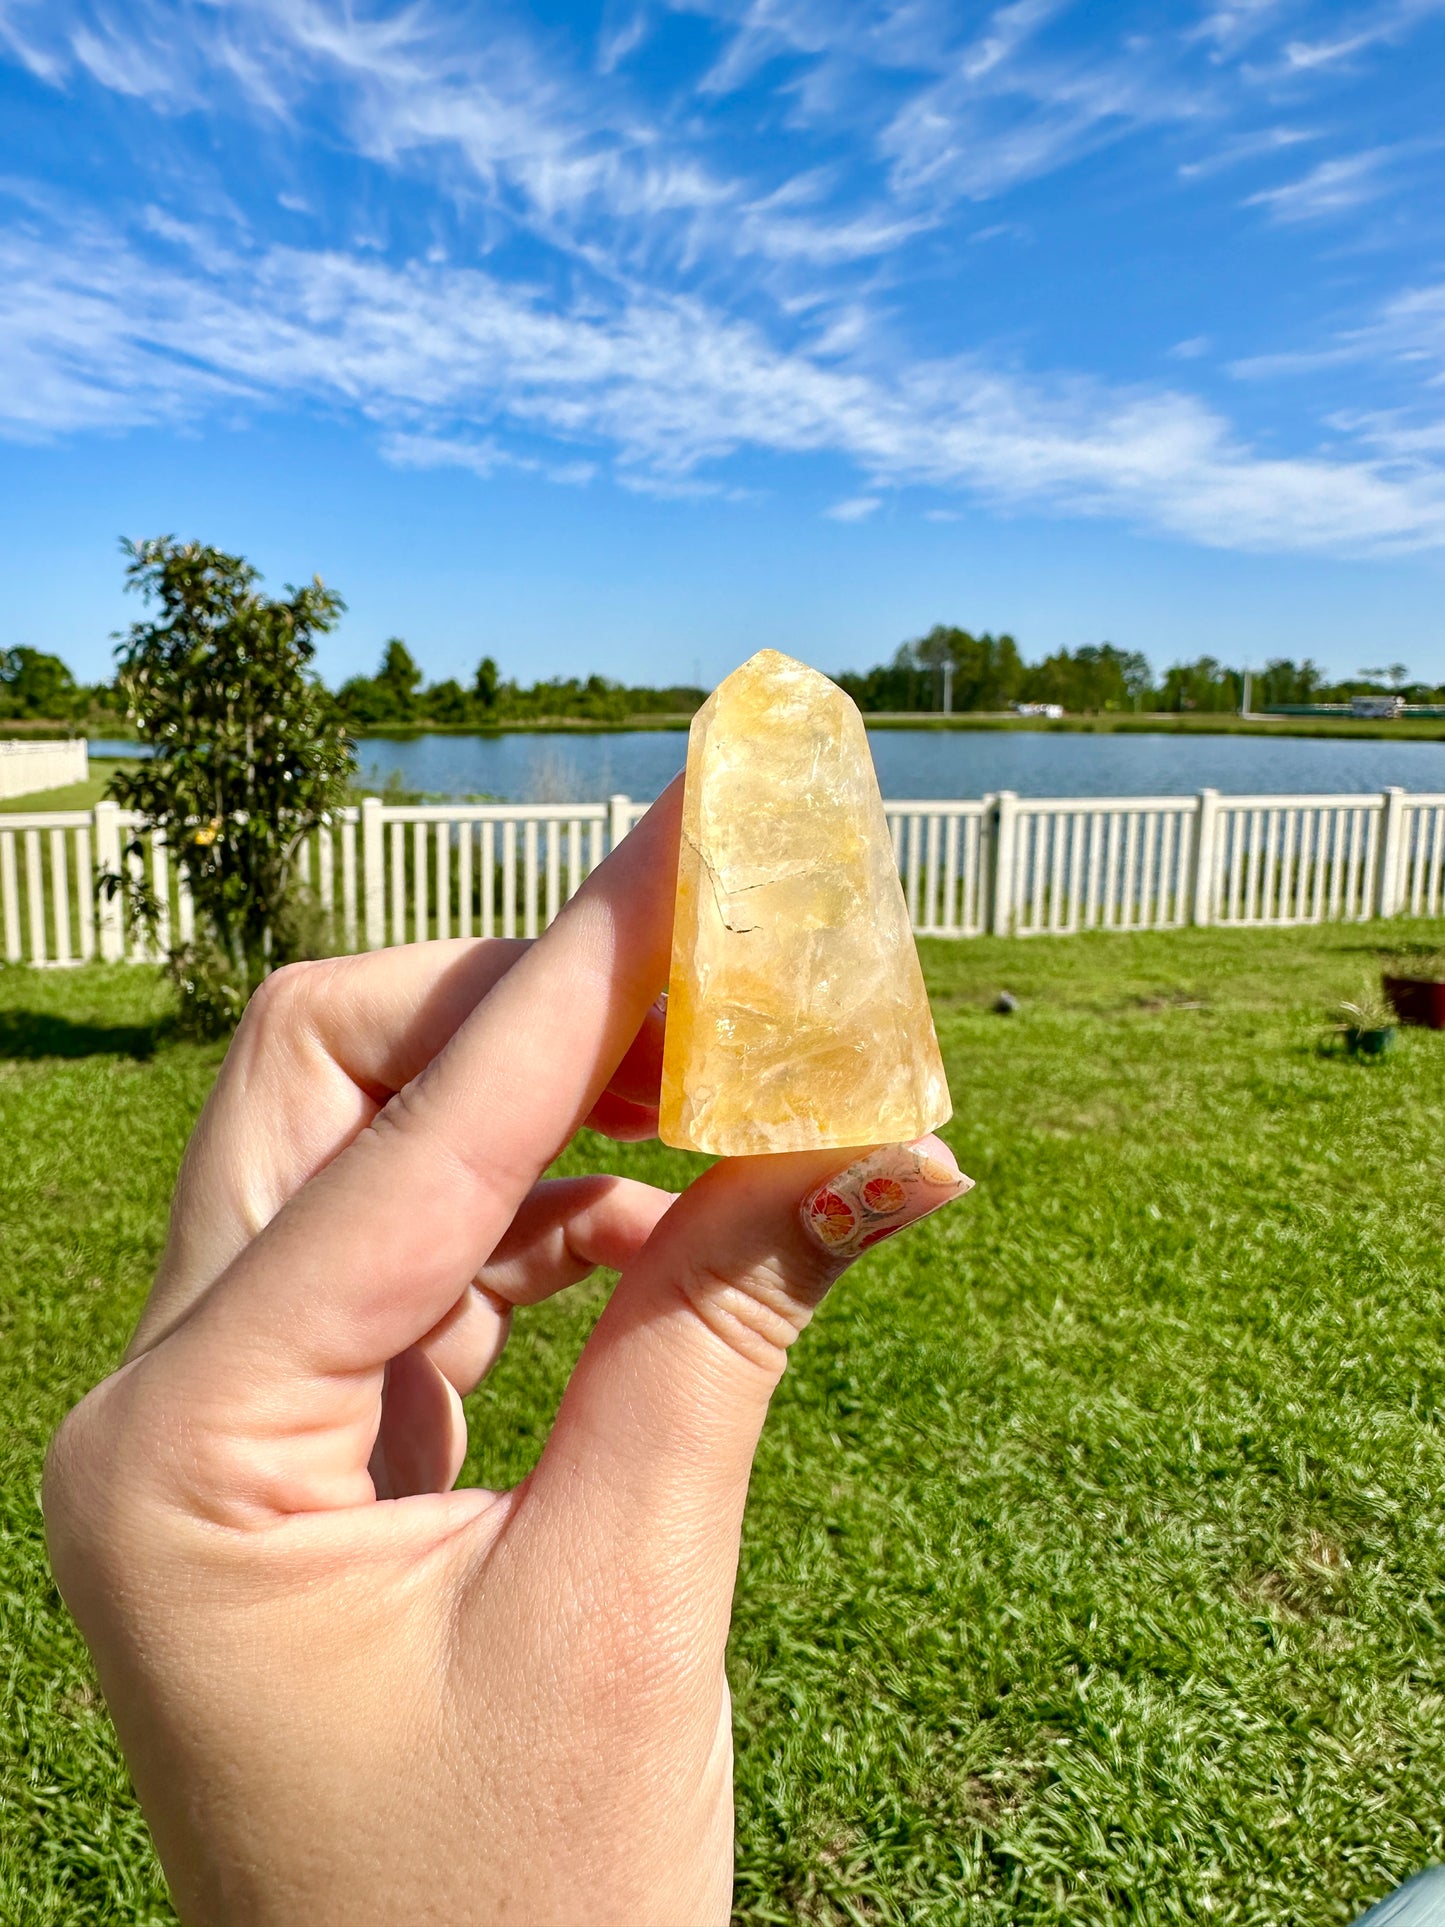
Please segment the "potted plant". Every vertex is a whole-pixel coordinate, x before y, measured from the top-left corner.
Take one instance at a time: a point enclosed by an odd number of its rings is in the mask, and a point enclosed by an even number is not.
[[[1388,962],[1383,974],[1383,993],[1399,1022],[1437,1030],[1445,1029],[1445,950],[1421,946],[1400,953]]]
[[[1342,1039],[1349,1055],[1378,1059],[1390,1051],[1395,1041],[1396,1029],[1392,1011],[1383,1001],[1368,992],[1363,992],[1359,1001],[1344,1001],[1338,1007],[1334,1034]]]

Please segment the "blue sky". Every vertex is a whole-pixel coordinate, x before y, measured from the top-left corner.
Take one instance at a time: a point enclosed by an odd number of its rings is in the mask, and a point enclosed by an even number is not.
[[[33,642],[98,675],[124,618],[116,536],[174,531],[242,550],[277,584],[320,570],[352,606],[323,663],[333,677],[370,664],[386,634],[403,633],[432,675],[465,674],[485,650],[517,677],[600,670],[632,680],[712,679],[764,643],[834,668],[876,661],[938,619],[1014,631],[1028,655],[1107,638],[1166,662],[1208,649],[1234,660],[1308,652],[1338,671],[1399,659],[1435,680],[1445,665],[1445,0],[968,6],[936,0],[605,0],[604,5],[278,0],[0,0],[0,531],[7,595],[0,642]]]

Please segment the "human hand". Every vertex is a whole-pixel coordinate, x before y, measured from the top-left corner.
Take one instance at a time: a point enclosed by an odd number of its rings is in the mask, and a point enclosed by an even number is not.
[[[859,1248],[967,1188],[941,1143],[890,1149],[833,1183],[838,1151],[717,1164],[680,1198],[621,1178],[538,1181],[584,1119],[622,1138],[653,1130],[679,801],[670,791],[535,944],[440,942],[278,972],[251,1003],[187,1153],[163,1265],[125,1364],[69,1415],[48,1460],[43,1502],[56,1577],[87,1639],[182,1919],[215,1927],[635,1923],[725,1922],[731,1895],[731,1745],[724,1657],[744,1500],[757,1438],[790,1343]],[[461,1402],[500,1355],[513,1307],[538,1302],[603,1263],[623,1274],[577,1365],[537,1468],[511,1493],[451,1489],[467,1449]]]

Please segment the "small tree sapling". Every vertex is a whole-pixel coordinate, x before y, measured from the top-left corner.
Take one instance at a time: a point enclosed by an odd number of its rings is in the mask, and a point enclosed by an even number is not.
[[[193,542],[164,537],[126,544],[128,587],[154,606],[118,643],[119,683],[131,721],[154,753],[135,769],[112,777],[110,794],[140,818],[138,837],[156,829],[185,868],[195,912],[195,938],[172,946],[165,966],[180,990],[183,1020],[195,1031],[214,1034],[230,1026],[265,973],[299,954],[303,916],[295,859],[304,839],[344,803],[354,749],[333,700],[311,670],[315,636],[333,628],[346,604],[318,579],[275,600],[260,593],[258,572],[242,558]],[[124,895],[129,913],[156,937],[163,908],[150,887],[129,873],[103,879],[103,887]]]

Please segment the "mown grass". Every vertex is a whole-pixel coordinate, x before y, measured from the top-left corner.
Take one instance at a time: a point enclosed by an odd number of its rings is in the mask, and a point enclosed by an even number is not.
[[[5,799],[0,799],[0,813],[15,813],[91,809],[105,798],[110,777],[118,770],[135,768],[134,762],[121,759],[90,758],[89,775],[85,781]]]
[[[730,1656],[738,1723],[740,1923],[1342,1923],[1445,1847],[1445,1288],[1440,1153],[1445,1116],[1445,1037],[1411,1032],[1379,1066],[1318,1055],[1319,1024],[1402,940],[1439,941],[1445,925],[924,945],[956,1106],[949,1136],[979,1188],[966,1202],[867,1257],[841,1285],[797,1350],[759,1456]],[[161,1241],[170,1177],[219,1052],[167,1040],[151,972],[96,968],[66,974],[0,970],[0,1478],[7,1697],[0,1737],[0,1916],[27,1924],[171,1919],[84,1656],[45,1577],[35,1496],[43,1440],[68,1404],[115,1359]],[[473,1412],[472,1476],[507,1481],[526,1471],[605,1288],[597,1283],[526,1318]],[[688,1161],[658,1148],[583,1144],[566,1158],[677,1182]],[[989,1009],[1005,985],[1022,1000],[1014,1017]]]

